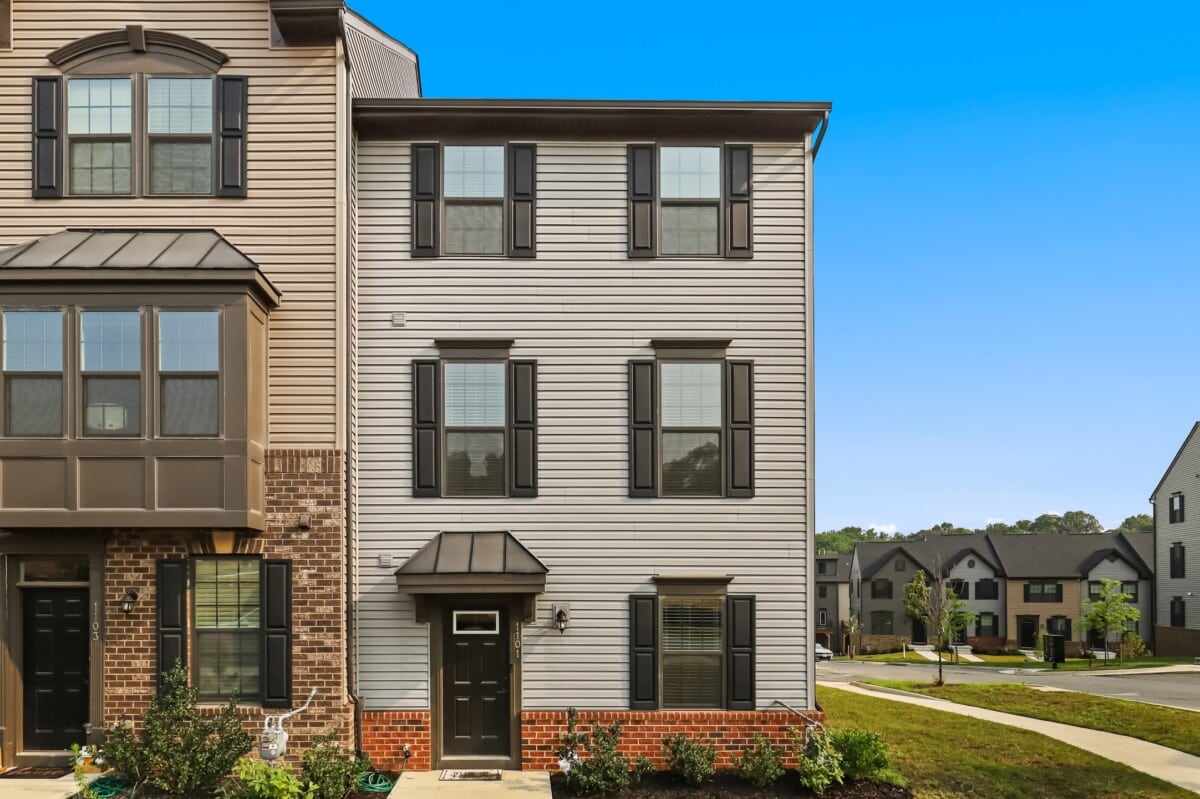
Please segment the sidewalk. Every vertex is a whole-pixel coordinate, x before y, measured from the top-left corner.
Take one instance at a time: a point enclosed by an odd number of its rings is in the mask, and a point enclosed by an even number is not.
[[[0,799],[64,799],[76,793],[78,789],[72,774],[56,779],[8,779],[0,780]]]
[[[868,687],[857,684],[820,681],[821,685],[873,697],[911,704],[1023,729],[1042,734],[1101,756],[1194,792],[1200,793],[1200,758],[1180,751],[1125,736],[959,704],[936,698],[919,696],[877,687]]]

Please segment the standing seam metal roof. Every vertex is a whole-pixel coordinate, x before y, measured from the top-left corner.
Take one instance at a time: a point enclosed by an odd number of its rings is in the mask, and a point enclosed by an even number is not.
[[[352,93],[353,99],[375,99],[420,98],[421,86],[418,57],[411,49],[387,35],[360,15],[348,9],[344,15],[344,35],[351,72]]]
[[[130,230],[126,229],[70,229],[0,251],[0,269],[56,268],[107,269],[258,269],[255,263],[212,229],[171,230],[157,229]]]

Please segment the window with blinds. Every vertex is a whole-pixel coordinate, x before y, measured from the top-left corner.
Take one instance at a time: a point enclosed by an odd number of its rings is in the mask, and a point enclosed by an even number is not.
[[[664,496],[720,496],[722,492],[721,466],[722,390],[722,364],[715,362],[661,362],[660,367],[661,404],[660,411],[662,450],[662,492]]]
[[[446,146],[444,150],[445,254],[503,254],[503,249],[505,178],[504,160],[505,150],[504,146]]]
[[[506,363],[502,362],[448,362],[444,363],[443,387],[445,428],[445,495],[450,496],[505,496]]]
[[[723,679],[724,639],[723,619],[724,597],[698,597],[672,596],[661,598],[661,631],[662,707],[667,708],[718,708],[723,706]]]
[[[195,679],[200,698],[204,700],[224,700],[234,696],[240,699],[257,699],[260,694],[260,651],[261,629],[260,560],[256,558],[219,557],[194,559]]]

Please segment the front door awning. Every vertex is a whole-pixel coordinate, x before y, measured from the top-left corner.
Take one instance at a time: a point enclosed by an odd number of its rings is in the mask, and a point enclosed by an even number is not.
[[[478,532],[474,533],[446,532],[435,536],[395,571],[398,589],[413,594],[448,594],[479,593],[508,594],[539,594],[544,592],[548,568],[509,532]]]

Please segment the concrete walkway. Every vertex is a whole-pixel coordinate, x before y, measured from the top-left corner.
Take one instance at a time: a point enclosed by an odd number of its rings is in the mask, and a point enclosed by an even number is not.
[[[55,779],[24,779],[12,778],[0,780],[0,799],[64,799],[76,793],[78,789],[73,776],[69,774],[61,778]]]
[[[822,681],[821,684],[832,688],[957,714],[1036,732],[1096,754],[1194,792],[1200,793],[1200,758],[1183,752],[1130,737],[964,705],[937,698],[920,696],[878,687],[847,683],[835,683]]]
[[[410,772],[403,774],[389,795],[389,799],[551,799],[550,774],[544,771],[519,771],[507,770],[502,772],[502,779],[498,781],[440,781],[441,770],[424,772]]]

